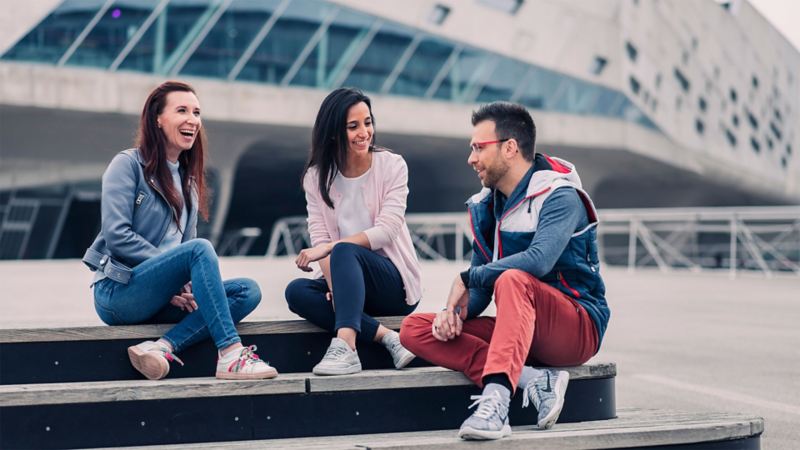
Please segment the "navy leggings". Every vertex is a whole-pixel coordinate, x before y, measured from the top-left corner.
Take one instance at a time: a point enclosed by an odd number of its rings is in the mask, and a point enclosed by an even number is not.
[[[296,279],[287,286],[285,296],[290,310],[320,327],[333,332],[341,328],[353,328],[358,334],[359,341],[374,341],[379,324],[372,316],[393,315],[407,315],[415,310],[416,305],[408,305],[405,300],[406,296],[400,273],[390,260],[365,247],[349,243],[340,243],[334,246],[330,256],[330,262],[335,308],[326,298],[328,287],[325,279]]]

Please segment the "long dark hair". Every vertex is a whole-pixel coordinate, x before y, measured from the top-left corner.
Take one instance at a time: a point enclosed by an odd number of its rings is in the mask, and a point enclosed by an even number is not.
[[[144,174],[149,184],[151,179],[156,179],[158,189],[163,193],[173,212],[173,218],[178,226],[183,207],[192,204],[192,189],[196,191],[198,198],[198,211],[203,219],[208,220],[208,190],[206,185],[204,165],[206,142],[204,127],[199,127],[199,133],[191,149],[180,153],[178,160],[182,171],[183,200],[174,186],[166,157],[166,137],[158,126],[157,119],[166,106],[167,96],[170,92],[190,92],[196,95],[194,89],[186,83],[174,81],[168,81],[161,84],[150,93],[143,107],[135,144],[139,148],[144,164]]]
[[[330,195],[330,188],[335,177],[346,163],[347,153],[349,146],[346,127],[347,115],[349,108],[363,101],[369,109],[374,131],[375,120],[372,112],[370,99],[359,90],[352,88],[339,88],[330,93],[323,101],[318,112],[313,129],[310,155],[303,173],[303,179],[311,167],[316,167],[318,171],[318,188],[324,201],[330,208],[334,208]],[[375,134],[373,130],[370,152],[375,149]]]

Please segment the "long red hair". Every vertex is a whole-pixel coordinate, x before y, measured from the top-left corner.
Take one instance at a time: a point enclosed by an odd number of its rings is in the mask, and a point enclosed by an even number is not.
[[[167,141],[163,132],[159,129],[157,119],[165,108],[168,94],[175,91],[196,93],[190,85],[176,81],[168,81],[161,84],[150,93],[143,107],[135,144],[138,147],[144,161],[144,173],[147,180],[155,179],[159,190],[163,193],[173,211],[173,218],[180,227],[179,221],[184,205],[192,205],[192,189],[198,194],[198,212],[204,220],[208,221],[208,189],[206,183],[204,166],[206,142],[204,127],[199,127],[199,133],[191,149],[181,153],[178,159],[182,173],[183,200],[173,184],[172,177],[167,164],[166,153]]]

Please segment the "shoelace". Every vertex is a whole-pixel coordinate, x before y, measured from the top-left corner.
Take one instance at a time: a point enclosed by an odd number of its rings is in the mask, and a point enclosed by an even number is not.
[[[531,390],[534,390],[533,403],[538,412],[539,408],[540,400],[536,391],[535,383],[532,381],[525,385],[523,392],[522,408],[527,408],[530,403],[531,394]]]
[[[254,353],[257,349],[257,345],[250,345],[242,349],[239,356],[228,368],[228,372],[238,372],[242,369],[249,365],[255,364],[257,362],[261,361],[258,355]]]
[[[173,353],[167,348],[159,344],[156,344],[158,351],[160,351],[167,360],[171,362],[174,361],[178,362],[181,366],[185,366],[182,360]]]
[[[467,408],[470,409],[479,404],[474,416],[487,420],[493,415],[497,413],[497,410],[501,402],[500,394],[496,391],[494,391],[490,394],[480,395],[474,395],[469,398],[475,401]]]
[[[334,358],[338,358],[340,356],[347,354],[347,349],[341,346],[336,346],[330,345],[332,346],[329,346],[323,358],[324,359],[328,358],[330,356]]]

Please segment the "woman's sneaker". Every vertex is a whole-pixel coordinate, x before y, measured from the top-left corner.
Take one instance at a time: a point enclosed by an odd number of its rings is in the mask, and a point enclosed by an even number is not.
[[[218,361],[216,371],[216,378],[221,379],[235,380],[250,379],[267,379],[276,377],[278,373],[276,369],[272,367],[266,362],[260,359],[258,355],[254,353],[258,348],[254,345],[236,350],[233,350],[224,355],[220,355]]]
[[[398,369],[404,368],[406,366],[415,358],[415,355],[404,347],[402,345],[400,341],[399,333],[394,331],[390,331],[385,334],[381,340],[381,342],[387,349],[390,353],[393,359],[394,366]]]
[[[182,361],[170,351],[168,347],[161,343],[153,341],[145,341],[134,346],[128,347],[128,353],[132,366],[147,378],[153,380],[163,379],[169,373],[170,367],[169,361],[177,361],[179,364],[184,365]]]
[[[334,337],[323,358],[311,371],[316,375],[343,375],[356,373],[362,370],[361,362],[356,351],[351,349],[345,341],[339,338]]]

